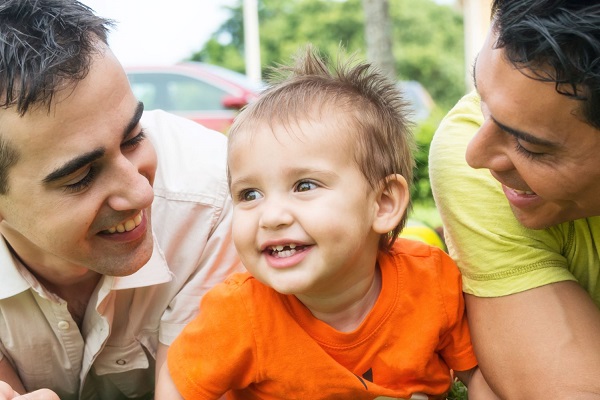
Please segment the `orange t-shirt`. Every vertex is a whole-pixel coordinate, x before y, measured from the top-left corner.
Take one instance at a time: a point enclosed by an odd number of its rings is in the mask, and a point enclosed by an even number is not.
[[[168,355],[168,366],[177,388],[186,399],[217,399],[225,392],[230,399],[374,399],[380,396],[391,398],[436,398],[448,391],[451,384],[450,369],[461,371],[471,369],[477,365],[472,348],[465,314],[460,275],[455,264],[442,250],[411,240],[399,239],[390,254],[380,253],[378,259],[382,274],[382,290],[374,307],[355,332],[343,333],[313,317],[309,310],[294,296],[280,294],[246,274],[236,274],[207,293],[202,300],[199,314],[184,330],[171,346]]]

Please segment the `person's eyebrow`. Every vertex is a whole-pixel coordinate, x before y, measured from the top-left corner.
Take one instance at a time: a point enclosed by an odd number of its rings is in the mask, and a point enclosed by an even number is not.
[[[142,116],[144,110],[144,106],[143,102],[139,101],[134,114],[130,121],[126,127],[123,133],[123,140],[125,140],[130,133],[136,127],[140,120]]]
[[[476,55],[474,60],[473,63],[471,75],[472,75],[473,85],[476,90],[477,90],[476,71],[476,67],[477,63],[478,55]]]
[[[519,139],[532,144],[551,148],[554,147],[558,147],[558,143],[543,139],[530,134],[507,126],[499,122],[492,116],[491,118],[496,125],[509,134]]]
[[[43,180],[44,185],[54,182],[72,174],[84,166],[89,164],[102,157],[105,153],[105,148],[98,148],[79,156],[67,162],[50,173]],[[144,107],[142,102],[138,102],[135,113],[124,130],[122,135],[124,141],[130,133],[140,121],[144,108]]]

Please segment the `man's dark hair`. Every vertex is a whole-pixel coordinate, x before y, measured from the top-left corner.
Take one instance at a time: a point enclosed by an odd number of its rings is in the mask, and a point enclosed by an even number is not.
[[[509,61],[528,76],[541,81],[554,82],[558,93],[582,101],[581,109],[583,116],[588,123],[596,128],[600,129],[600,2],[587,0],[494,0],[492,6],[493,27],[498,36],[495,46],[504,50]]]
[[[93,56],[98,50],[98,40],[106,44],[108,30],[112,25],[112,21],[96,16],[90,8],[74,0],[1,0],[0,5],[0,108],[7,109],[13,107],[22,116],[33,106],[45,106],[49,109],[56,92],[83,79],[89,71]],[[0,194],[7,194],[8,187],[7,176],[8,168],[16,162],[18,155],[6,140],[0,137]],[[11,128],[0,126],[0,134]]]

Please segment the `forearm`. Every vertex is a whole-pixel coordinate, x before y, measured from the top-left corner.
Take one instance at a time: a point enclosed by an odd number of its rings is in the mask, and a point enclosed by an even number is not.
[[[600,368],[600,312],[587,294],[575,282],[561,282],[526,291],[518,294],[497,298],[478,298],[467,294],[466,301],[473,342],[481,369],[490,385],[501,398],[530,400],[555,398],[582,399],[600,399],[600,381],[598,375]]]
[[[479,368],[477,367],[467,371],[455,371],[455,376],[468,388],[468,396],[470,400],[498,400],[500,399],[492,390],[483,376]]]
[[[58,396],[55,393],[48,389],[40,389],[25,395],[26,391],[20,379],[11,364],[4,357],[0,362],[0,400],[22,399],[33,400],[60,400]]]
[[[5,357],[0,362],[0,381],[4,382],[9,385],[12,389],[18,393],[25,393],[25,389],[19,377],[12,366]]]
[[[157,369],[158,373],[157,386],[156,384],[155,400],[174,400],[183,399],[176,387],[173,381],[169,372],[167,363],[165,361],[159,370]]]

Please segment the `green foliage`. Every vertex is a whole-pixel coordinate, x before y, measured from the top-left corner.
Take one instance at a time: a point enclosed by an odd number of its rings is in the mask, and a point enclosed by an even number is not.
[[[452,386],[450,392],[447,397],[447,400],[467,400],[468,398],[467,388],[459,381],[455,381]]]
[[[419,81],[425,86],[439,106],[446,110],[453,106],[456,102],[465,92],[464,75],[464,44],[462,16],[448,7],[439,5],[429,0],[390,0],[390,12],[393,23],[393,40],[399,79]]]
[[[411,190],[411,198],[414,204],[419,204],[425,206],[433,207],[434,205],[429,177],[428,160],[429,150],[431,141],[439,123],[445,112],[441,110],[441,108],[436,106],[429,117],[417,125],[414,129],[415,140],[417,145],[417,149],[415,155],[416,168],[414,172],[413,183]]]
[[[433,0],[388,0],[393,29],[392,38],[398,79],[421,81],[441,108],[447,110],[464,94],[464,46],[461,15],[449,7],[436,4]],[[341,45],[349,52],[365,58],[364,18],[361,0],[259,0],[261,62],[263,66],[263,76],[268,76],[268,69],[278,63],[286,63],[301,45],[311,41],[325,56],[334,57]],[[192,55],[191,59],[224,66],[244,73],[244,42],[242,0],[237,5],[229,8],[231,16],[199,51]]]

